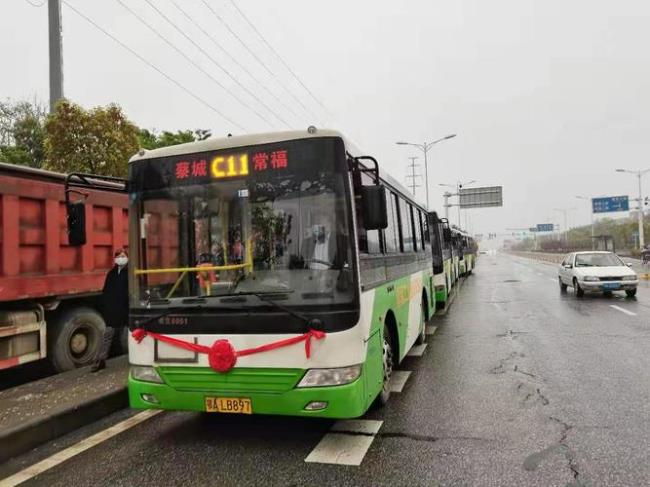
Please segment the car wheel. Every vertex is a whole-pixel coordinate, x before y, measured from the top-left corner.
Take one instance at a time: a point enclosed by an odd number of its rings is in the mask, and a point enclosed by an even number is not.
[[[633,289],[627,290],[625,291],[627,296],[630,297],[634,297],[636,295],[637,289],[635,288]]]
[[[562,282],[561,278],[559,277],[558,276],[559,285],[561,292],[566,292],[568,286]]]
[[[580,286],[576,277],[573,280],[573,286],[575,294],[579,298],[584,296],[584,291]]]

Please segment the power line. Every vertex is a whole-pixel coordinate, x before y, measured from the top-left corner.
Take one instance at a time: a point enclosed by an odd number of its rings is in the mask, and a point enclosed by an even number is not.
[[[264,68],[278,83],[311,117],[318,118],[306,105],[289,90],[284,85],[273,71],[269,68],[267,64],[255,54],[252,50],[230,26],[205,0],[201,1],[212,13],[219,21],[238,41]]]
[[[259,103],[263,106],[277,119],[287,127],[291,127],[287,122],[278,115],[271,109],[258,97],[234,77],[225,69],[206,51],[188,35],[174,23],[174,22],[149,0],[143,0],[152,8],[172,26],[177,31],[187,39],[191,43],[225,74]]]
[[[266,46],[269,48],[296,80],[305,90],[311,97],[314,100],[330,115],[331,115],[327,108],[302,81],[288,64],[279,54],[266,39],[247,16],[244,13],[239,7],[234,0],[230,0],[231,3],[246,22],[254,31]]]
[[[207,37],[211,40],[214,45],[235,64],[247,74],[253,81],[259,85],[281,105],[294,116],[298,118],[298,115],[291,107],[286,104],[274,93],[259,80],[242,64],[232,55],[207,31],[186,12],[178,3],[173,0],[169,0],[172,4],[177,9],[191,22]]]
[[[209,78],[216,84],[230,95],[241,104],[245,107],[249,109],[262,120],[271,125],[266,118],[256,110],[231,91],[217,79],[187,55],[180,49],[170,41],[136,12],[129,7],[121,0],[116,0],[121,6],[140,21],[144,25],[168,45],[183,57],[191,64]]]
[[[153,69],[186,93],[216,113],[226,121],[241,130],[246,131],[244,127],[232,120],[222,112],[186,87],[156,66],[103,28],[91,19],[71,5],[65,0],[62,1],[66,6],[101,32],[148,66]]]

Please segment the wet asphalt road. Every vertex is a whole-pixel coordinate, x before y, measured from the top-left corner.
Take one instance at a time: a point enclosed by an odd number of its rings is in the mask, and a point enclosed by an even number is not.
[[[602,486],[650,486],[650,290],[644,282],[636,298],[588,296],[583,299],[559,292],[555,267],[509,256],[481,256],[476,273],[467,279],[447,315],[431,321],[438,327],[422,357],[408,357],[399,368],[413,371],[402,392],[394,395],[386,408],[369,412],[365,418],[384,421],[359,467],[304,462],[334,422],[276,417],[214,416],[190,413],[162,413],[41,474],[25,484],[54,486],[101,485],[165,486],[170,485],[313,485]],[[0,479],[130,415],[126,410],[0,467]]]

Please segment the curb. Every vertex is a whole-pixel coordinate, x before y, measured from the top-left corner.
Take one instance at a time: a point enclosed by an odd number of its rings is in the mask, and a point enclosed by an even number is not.
[[[4,445],[0,452],[0,463],[4,462],[11,458],[24,453],[42,444],[64,435],[97,420],[129,406],[127,387],[112,391],[104,396],[94,398],[84,403],[78,404],[47,417],[37,419],[14,428],[0,432],[0,444]]]

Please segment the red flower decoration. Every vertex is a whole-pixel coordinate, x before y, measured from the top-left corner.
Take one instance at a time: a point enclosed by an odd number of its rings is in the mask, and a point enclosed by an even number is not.
[[[217,372],[227,372],[235,366],[237,359],[237,355],[235,350],[231,343],[228,340],[222,339],[214,342],[208,353],[208,359],[210,367]]]
[[[135,339],[137,343],[139,343],[145,338],[147,334],[146,330],[142,329],[143,328],[140,328],[133,330],[131,334],[134,339]]]

